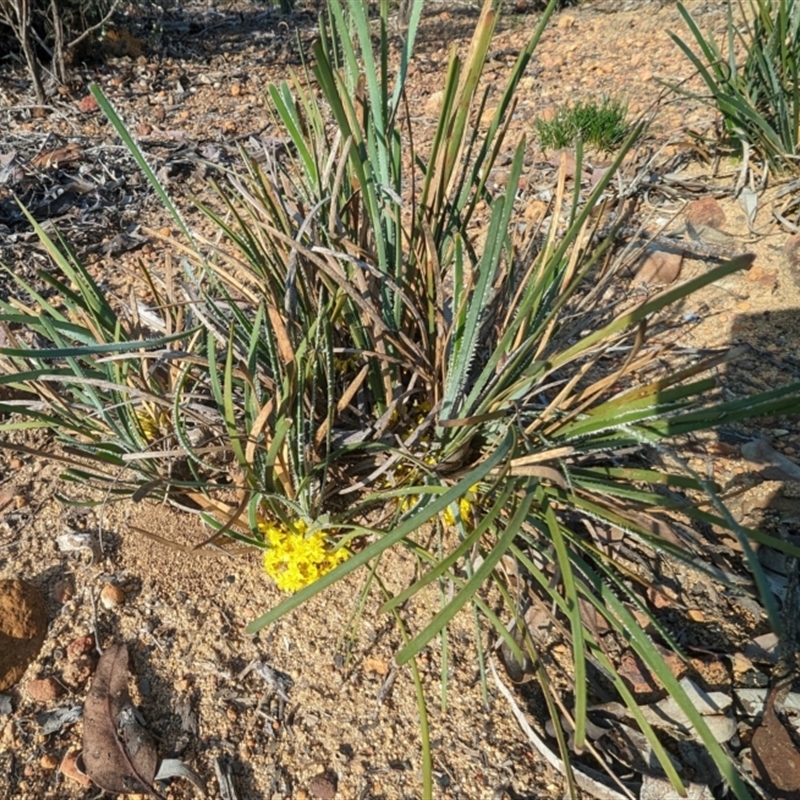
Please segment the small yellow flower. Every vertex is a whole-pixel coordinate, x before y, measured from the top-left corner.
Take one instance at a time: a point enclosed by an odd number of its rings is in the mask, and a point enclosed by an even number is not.
[[[470,487],[466,495],[458,501],[458,507],[460,520],[464,524],[468,524],[472,521],[471,514],[473,506],[477,501],[478,486],[477,484]],[[441,514],[441,519],[445,526],[452,527],[456,525],[456,519],[453,512],[451,503]],[[402,498],[400,504],[400,510],[404,513],[412,508],[418,500],[417,496],[409,495]]]
[[[344,373],[351,372],[359,368],[362,363],[362,358],[360,353],[355,353],[345,356],[335,355],[333,359],[333,363],[335,370],[339,373]]]
[[[464,497],[458,501],[459,516],[462,523],[468,523],[470,520],[470,514],[472,507],[472,503],[468,498]],[[442,515],[442,519],[445,525],[449,527],[455,526],[456,522],[452,509],[452,504],[445,509]]]
[[[349,558],[350,553],[343,548],[331,551],[329,541],[323,532],[319,531],[307,536],[307,525],[302,520],[293,522],[289,529],[280,524],[262,523],[258,525],[268,545],[264,555],[264,569],[280,589],[287,592],[295,592],[311,584]]]
[[[145,402],[135,413],[141,432],[148,443],[151,443],[167,434],[170,429],[170,419],[169,415],[163,408],[152,403]]]

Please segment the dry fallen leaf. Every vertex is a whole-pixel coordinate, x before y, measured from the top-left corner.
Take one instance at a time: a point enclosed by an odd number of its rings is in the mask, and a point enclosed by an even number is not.
[[[795,481],[800,480],[800,467],[796,463],[774,449],[766,438],[758,438],[741,445],[741,453],[744,458],[753,463],[767,465],[767,470],[762,476],[772,480],[779,480],[784,481],[791,480]]]
[[[70,143],[63,147],[52,150],[45,151],[40,153],[31,160],[31,165],[38,169],[45,169],[50,168],[59,169],[65,165],[79,161],[84,158],[84,150],[76,143]]]
[[[60,771],[65,777],[85,787],[91,787],[92,783],[81,767],[80,758],[81,754],[73,751],[68,751],[61,762]]]
[[[145,793],[153,797],[162,797],[152,789],[158,761],[156,750],[150,735],[136,720],[128,689],[128,652],[125,645],[117,644],[108,648],[101,658],[84,706],[83,756],[86,773],[99,788],[118,793]]]
[[[755,771],[766,790],[777,800],[800,800],[800,753],[789,733],[775,713],[774,706],[777,686],[768,695],[762,723],[755,732],[752,739],[752,758]]]

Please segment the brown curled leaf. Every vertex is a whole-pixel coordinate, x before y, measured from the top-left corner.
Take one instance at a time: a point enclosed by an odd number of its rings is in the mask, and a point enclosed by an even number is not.
[[[776,800],[800,800],[800,754],[788,731],[776,714],[774,707],[778,687],[774,687],[768,696],[761,725],[756,730],[752,739],[752,755],[754,768],[764,787]]]
[[[116,793],[145,793],[153,797],[162,797],[152,789],[158,758],[153,741],[149,734],[136,720],[128,689],[128,651],[124,644],[110,646],[101,657],[84,706],[83,755],[86,773],[99,788]]]

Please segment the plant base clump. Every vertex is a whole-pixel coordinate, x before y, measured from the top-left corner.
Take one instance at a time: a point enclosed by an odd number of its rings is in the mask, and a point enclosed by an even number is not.
[[[739,6],[742,18],[734,21],[734,3],[727,1],[726,53],[711,35],[704,35],[686,8],[678,2],[678,9],[692,35],[694,47],[674,33],[669,34],[694,66],[708,90],[708,94],[698,95],[673,84],[673,90],[717,109],[722,118],[727,138],[743,156],[747,157],[750,147],[775,170],[797,171],[800,167],[800,24],[800,3],[795,0],[753,0]]]

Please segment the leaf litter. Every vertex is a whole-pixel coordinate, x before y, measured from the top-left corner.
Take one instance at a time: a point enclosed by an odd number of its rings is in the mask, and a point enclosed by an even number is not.
[[[768,697],[762,722],[753,735],[752,742],[752,757],[754,770],[767,790],[777,800],[800,800],[800,752],[788,731],[775,712],[776,697],[780,691],[780,686],[776,685],[770,693]]]
[[[83,756],[87,774],[97,786],[107,791],[122,793],[140,792],[155,797],[162,797],[152,789],[157,767],[158,758],[153,740],[147,730],[138,723],[128,688],[128,651],[124,644],[115,644],[108,648],[100,659],[91,688],[87,695],[84,708]]]
[[[166,759],[160,762],[152,737],[139,721],[128,690],[128,650],[124,644],[115,644],[106,649],[98,664],[96,673],[84,705],[83,759],[87,776],[102,790],[118,793],[143,793],[156,798],[164,797],[152,788],[155,781],[173,777],[187,777],[205,796],[206,792],[204,784],[194,771],[178,759]]]

